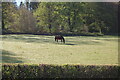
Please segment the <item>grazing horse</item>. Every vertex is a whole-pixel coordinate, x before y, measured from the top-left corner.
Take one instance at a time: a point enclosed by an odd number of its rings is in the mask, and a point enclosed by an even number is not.
[[[60,35],[56,35],[55,37],[55,41],[59,42],[57,41],[60,40],[61,40],[61,42],[65,43],[65,41],[64,37]]]

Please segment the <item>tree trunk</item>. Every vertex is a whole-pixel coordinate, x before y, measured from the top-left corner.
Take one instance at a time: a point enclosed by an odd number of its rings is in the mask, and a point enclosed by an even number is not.
[[[70,29],[70,33],[72,30],[71,25],[70,16],[68,18],[68,24]]]
[[[49,24],[49,31],[51,34],[51,24]]]

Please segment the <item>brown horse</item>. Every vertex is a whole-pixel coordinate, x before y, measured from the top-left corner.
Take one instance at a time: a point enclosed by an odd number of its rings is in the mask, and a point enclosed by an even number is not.
[[[64,37],[60,35],[56,35],[55,37],[55,41],[59,42],[57,41],[60,40],[61,40],[61,42],[65,43],[65,41]]]

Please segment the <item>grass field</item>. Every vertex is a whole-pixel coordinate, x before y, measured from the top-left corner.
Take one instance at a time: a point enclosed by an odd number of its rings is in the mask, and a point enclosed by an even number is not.
[[[64,44],[60,42],[58,43],[54,41],[54,36],[35,35],[1,35],[2,40],[0,43],[2,43],[2,47],[1,48],[2,54],[0,54],[1,57],[2,55],[2,62],[5,63],[25,63],[44,64],[99,64],[110,64],[115,65],[113,64],[118,64],[118,37],[114,36],[106,36],[96,37],[78,36],[65,36],[66,43]]]

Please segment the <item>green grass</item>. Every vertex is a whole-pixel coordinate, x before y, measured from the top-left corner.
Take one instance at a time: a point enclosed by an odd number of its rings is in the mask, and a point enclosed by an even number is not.
[[[60,42],[58,43],[54,41],[54,36],[33,35],[32,35],[4,35],[0,36],[2,39],[2,46],[1,50],[3,51],[2,54],[1,53],[3,63],[30,63],[39,64],[61,64],[93,64],[110,64],[115,65],[113,64],[118,64],[118,37],[114,36],[107,36],[95,37],[77,36],[65,36],[66,43],[64,44]]]

